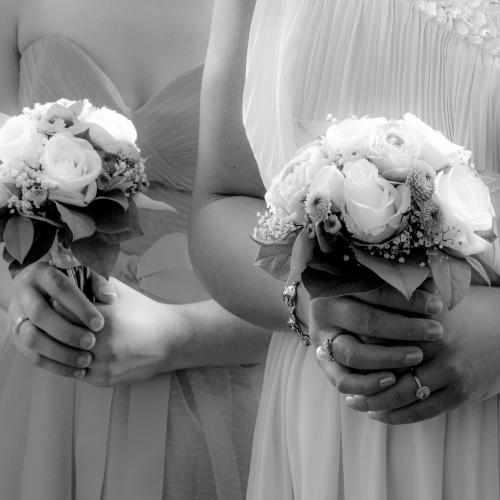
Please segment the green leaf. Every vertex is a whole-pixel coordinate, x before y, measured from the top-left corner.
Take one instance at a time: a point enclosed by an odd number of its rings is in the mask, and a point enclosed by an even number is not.
[[[94,216],[96,227],[98,232],[107,233],[117,233],[130,230],[135,229],[133,215],[130,210],[124,211],[121,205],[114,203],[102,203],[92,204],[90,213]]]
[[[432,277],[439,291],[444,302],[450,310],[462,300],[467,293],[471,280],[471,268],[468,262],[464,259],[456,258],[439,250],[434,250],[428,253],[428,263]]]
[[[9,264],[9,270],[13,277],[21,270],[29,265],[42,259],[48,252],[52,246],[54,241],[57,229],[53,226],[43,222],[34,222],[34,236],[32,245],[22,264],[9,253],[5,247],[4,250],[4,258]]]
[[[297,141],[300,148],[324,135],[331,123],[327,121],[315,121],[298,120],[296,121]]]
[[[81,264],[88,267],[107,279],[109,277],[114,266],[120,250],[119,244],[107,241],[96,233],[94,236],[87,238],[77,240],[71,244],[71,250]]]
[[[293,233],[293,235],[289,235],[284,239],[273,242],[265,242],[251,237],[259,246],[259,248],[254,263],[276,279],[286,281],[290,272],[290,262],[294,244],[297,237],[297,233]]]
[[[474,271],[481,277],[488,286],[491,286],[491,282],[487,272],[483,266],[480,261],[475,258],[470,256],[466,256],[465,258],[466,260]]]
[[[380,287],[385,283],[371,271],[367,270],[356,277],[348,278],[336,276],[308,267],[302,274],[302,281],[311,298],[324,297],[337,297],[371,291]]]
[[[33,243],[34,235],[34,229],[32,221],[28,218],[19,215],[15,215],[7,221],[4,231],[4,236],[5,246],[10,254],[19,262],[22,264]]]
[[[372,255],[366,251],[357,247],[353,247],[358,262],[372,271],[389,284],[399,291],[409,300],[414,292],[425,280],[429,275],[429,268],[426,266],[420,266],[419,260],[414,260],[406,258],[404,264],[399,262]]]
[[[58,202],[54,202],[61,216],[62,221],[67,225],[72,234],[72,240],[75,241],[80,239],[89,237],[95,233],[96,229],[96,225],[92,217],[81,211],[70,208]]]
[[[108,201],[119,204],[125,212],[129,206],[129,199],[122,191],[118,190],[113,190],[105,193],[107,194],[100,195],[94,199],[90,205],[91,207],[94,203],[98,203],[104,201]]]
[[[49,218],[41,216],[34,215],[30,215],[26,217],[28,217],[33,220],[43,222],[52,225],[57,228],[63,227],[61,226],[63,225]]]
[[[317,240],[309,238],[307,230],[303,229],[298,235],[294,243],[290,261],[290,271],[287,283],[289,285],[296,281],[300,281],[301,275],[313,258],[315,245]]]

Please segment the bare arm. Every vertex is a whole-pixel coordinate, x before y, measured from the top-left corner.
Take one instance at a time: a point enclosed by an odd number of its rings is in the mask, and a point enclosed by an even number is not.
[[[16,3],[12,0],[7,2],[3,2],[0,22],[0,112],[7,114],[15,114],[19,112],[18,106],[19,62],[20,56],[18,51],[17,38],[17,20]],[[12,297],[11,277],[4,259],[0,259],[0,282],[2,285],[0,288],[0,307],[6,310]],[[3,251],[3,244],[0,244],[0,251]]]
[[[200,130],[199,162],[190,236],[192,258],[210,292],[223,306],[244,319],[255,322],[268,329],[280,329],[286,322],[286,310],[280,300],[283,285],[252,265],[257,248],[249,238],[256,220],[256,212],[264,207],[263,196],[265,192],[254,157],[247,139],[242,120],[242,101],[245,78],[247,44],[255,0],[218,0],[215,5],[211,39],[208,50],[203,85]]]

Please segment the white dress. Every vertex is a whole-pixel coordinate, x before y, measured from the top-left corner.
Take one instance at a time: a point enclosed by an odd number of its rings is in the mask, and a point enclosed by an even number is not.
[[[500,3],[478,0],[414,1],[408,0],[258,0],[251,33],[244,111],[247,132],[266,186],[297,148],[295,120],[323,120],[328,112],[340,118],[356,115],[399,117],[405,112],[412,112],[455,141],[472,149],[478,168],[500,170]],[[306,349],[292,333],[275,332],[268,356],[263,390],[255,434],[247,500],[499,500],[499,397],[465,406],[427,421],[405,426],[386,426],[348,408],[317,366],[313,349]]]

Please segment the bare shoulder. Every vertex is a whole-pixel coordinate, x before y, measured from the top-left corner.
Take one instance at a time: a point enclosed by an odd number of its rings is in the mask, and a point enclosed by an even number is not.
[[[19,64],[18,37],[17,38],[19,9],[23,1],[11,0],[4,0],[2,3],[2,14],[0,17],[0,68],[3,68],[0,72],[0,111],[11,114],[17,112],[18,108],[17,96],[18,92]]]
[[[208,195],[240,195],[261,197],[264,191],[256,163],[243,126],[242,105],[246,68],[246,59],[249,34],[256,0],[216,0],[203,82],[201,111],[199,163],[197,181],[198,193],[204,192]]]

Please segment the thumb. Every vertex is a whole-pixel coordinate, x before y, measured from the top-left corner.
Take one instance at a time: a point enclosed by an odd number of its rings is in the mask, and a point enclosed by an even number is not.
[[[96,273],[92,272],[92,290],[96,301],[105,304],[111,304],[117,300],[118,296],[115,286],[111,280],[107,280],[101,276]]]

